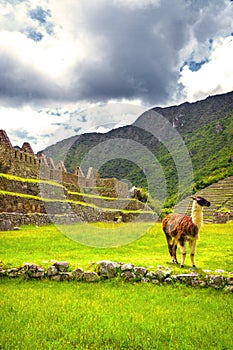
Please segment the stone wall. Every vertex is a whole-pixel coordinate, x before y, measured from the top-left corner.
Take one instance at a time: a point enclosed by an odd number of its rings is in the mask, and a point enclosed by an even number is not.
[[[23,177],[32,178],[38,178],[39,170],[39,163],[38,159],[34,156],[21,151],[17,149],[7,149],[1,145],[0,146],[0,172],[3,173],[15,175]]]
[[[50,217],[46,214],[32,213],[34,214],[25,214],[19,213],[13,212],[15,213],[0,213],[0,231],[12,230],[21,226],[22,225],[34,225],[38,226],[50,224],[52,222],[51,221]]]
[[[0,205],[1,211],[0,215],[1,219],[5,218],[11,220],[14,224],[14,226],[18,226],[26,224],[34,224],[39,225],[47,223],[73,223],[82,221],[87,222],[94,222],[101,221],[114,222],[117,218],[121,217],[121,221],[128,222],[136,220],[151,221],[155,221],[155,215],[147,206],[139,202],[129,201],[128,206],[122,208],[104,209],[85,202],[81,203],[69,202],[60,200],[44,201],[40,199],[28,198],[6,194],[2,194],[0,197]]]
[[[174,274],[171,268],[159,266],[155,271],[150,271],[146,268],[142,266],[136,266],[131,263],[121,263],[105,260],[94,263],[94,271],[86,271],[80,267],[73,270],[74,271],[69,271],[69,264],[67,261],[55,262],[46,269],[34,263],[26,263],[20,267],[10,268],[9,269],[0,267],[0,277],[7,277],[11,278],[22,277],[26,279],[35,279],[39,280],[47,278],[52,281],[70,281],[97,282],[108,279],[119,278],[124,282],[151,283],[158,286],[165,285],[173,285],[182,284],[191,287],[208,288],[213,288],[217,290],[222,290],[227,293],[233,293],[233,272],[228,272],[216,270],[214,273],[201,271],[200,275],[196,272],[178,274]]]
[[[220,212],[215,212],[213,216],[213,223],[221,224],[222,223],[226,223],[230,221],[233,221],[233,212],[228,212],[224,213]]]

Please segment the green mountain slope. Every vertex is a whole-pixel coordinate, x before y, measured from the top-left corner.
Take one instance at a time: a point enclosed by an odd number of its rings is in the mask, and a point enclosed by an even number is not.
[[[167,149],[164,143],[160,138],[160,134],[164,133],[163,125],[157,125],[156,112],[164,118],[164,125],[169,121],[170,127],[178,133],[184,141],[191,159],[193,168],[193,182],[192,186],[194,192],[203,188],[214,182],[233,174],[233,92],[209,97],[207,99],[193,103],[184,103],[180,105],[163,108],[157,107],[141,115],[133,125],[122,127],[111,131],[105,134],[96,133],[84,134],[72,139],[67,139],[47,148],[44,153],[52,157],[56,161],[61,159],[61,145],[65,155],[63,159],[68,171],[73,171],[77,165],[83,165],[83,160],[96,148],[95,160],[100,159],[101,166],[98,167],[101,177],[114,177],[127,180],[133,185],[147,189],[155,193],[160,190],[161,184],[166,180],[168,199],[166,205],[172,205],[178,197],[185,197],[191,189],[187,187],[181,194],[178,190],[179,178],[171,149]],[[113,145],[117,144],[114,156],[110,157],[106,156],[106,161],[101,163],[101,153],[109,154],[108,144]],[[156,166],[156,161],[161,167],[162,171],[153,173],[151,165]],[[187,171],[186,162],[184,158],[182,172]],[[146,151],[137,153],[137,145]],[[178,146],[174,142],[174,151],[179,152]],[[158,136],[149,130],[158,130]],[[123,154],[120,149],[119,142],[124,149]],[[131,146],[135,143],[135,151]],[[152,161],[149,154],[153,154]],[[166,137],[166,131],[162,137]],[[169,142],[169,131],[167,137]]]

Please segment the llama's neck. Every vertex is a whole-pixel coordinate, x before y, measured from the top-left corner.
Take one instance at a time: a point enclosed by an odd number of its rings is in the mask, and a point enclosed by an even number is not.
[[[194,199],[192,207],[192,213],[191,215],[193,223],[197,225],[198,229],[199,230],[202,224],[203,220],[203,213],[202,209],[203,210],[202,206],[198,205],[196,201]]]

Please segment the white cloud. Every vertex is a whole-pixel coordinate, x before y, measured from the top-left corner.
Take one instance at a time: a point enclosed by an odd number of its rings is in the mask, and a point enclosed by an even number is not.
[[[184,85],[188,101],[194,101],[205,97],[212,94],[218,93],[222,93],[227,92],[233,90],[233,70],[232,66],[233,58],[233,37],[231,36],[224,39],[219,39],[214,42],[212,50],[208,58],[208,62],[203,65],[198,71],[191,71],[187,65],[186,65],[181,73],[180,83]]]
[[[59,117],[52,115],[49,118],[49,124],[48,121],[48,116],[44,110],[40,113],[35,111],[30,107],[24,107],[20,109],[6,108],[0,107],[1,123],[1,129],[7,130],[7,132],[12,144],[15,145],[22,146],[23,142],[29,141],[36,152],[46,147],[51,136],[55,133],[58,128],[57,123],[64,123],[67,117],[63,116]]]
[[[77,134],[91,133],[94,132],[104,133],[109,131],[112,129],[133,123],[141,114],[145,111],[146,107],[139,104],[112,102],[104,104],[91,104],[87,105],[83,104],[79,104],[77,109],[77,105],[69,106],[69,111],[68,118],[64,120],[64,123],[58,127],[51,137],[47,141],[47,145],[53,144],[59,140],[64,139]],[[64,116],[68,116],[65,113]]]
[[[129,7],[134,8],[141,8],[145,7],[150,6],[158,7],[160,4],[161,0],[114,0],[114,1],[117,5]]]
[[[30,106],[18,108],[0,108],[0,115],[5,117],[1,119],[1,129],[6,130],[13,145],[17,145],[22,146],[23,142],[29,141],[34,151],[37,152],[58,141],[78,134],[94,132],[99,132],[103,133],[109,131],[114,128],[120,127],[134,122],[138,117],[141,114],[145,111],[145,107],[138,104],[113,102],[105,104],[93,104],[65,105],[60,108],[50,109],[46,108],[36,111]]]

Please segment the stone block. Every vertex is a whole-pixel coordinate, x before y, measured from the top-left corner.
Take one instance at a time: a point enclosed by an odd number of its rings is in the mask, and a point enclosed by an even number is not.
[[[136,278],[142,279],[147,273],[147,269],[144,267],[134,267],[134,268],[133,270],[136,276]]]
[[[58,270],[60,272],[67,272],[69,267],[69,265],[67,261],[62,261],[64,262],[58,262],[54,263],[54,265]]]
[[[126,271],[130,271],[134,269],[135,266],[132,264],[122,264],[121,266],[121,270],[122,272]]]
[[[97,269],[96,267],[97,272],[100,276],[102,278],[112,278],[116,276],[118,271],[118,264],[115,262],[110,261],[106,260],[104,260],[96,263]]]
[[[47,273],[49,277],[55,276],[58,275],[59,272],[56,266],[53,265],[53,266],[48,267]]]
[[[0,231],[4,231],[13,230],[14,228],[14,226],[12,222],[8,219],[4,220],[5,219],[0,219]]]
[[[135,281],[136,277],[135,273],[131,270],[132,271],[128,270],[124,270],[126,271],[122,272],[121,277],[125,282],[130,282]]]
[[[73,277],[78,280],[82,280],[82,279],[84,275],[84,270],[82,268],[78,268],[72,272]]]
[[[226,283],[223,276],[221,275],[206,275],[206,281],[208,285],[216,289],[220,289],[224,287]]]
[[[84,272],[84,273],[83,277],[84,281],[89,282],[97,282],[99,281],[99,277],[96,272]]]

